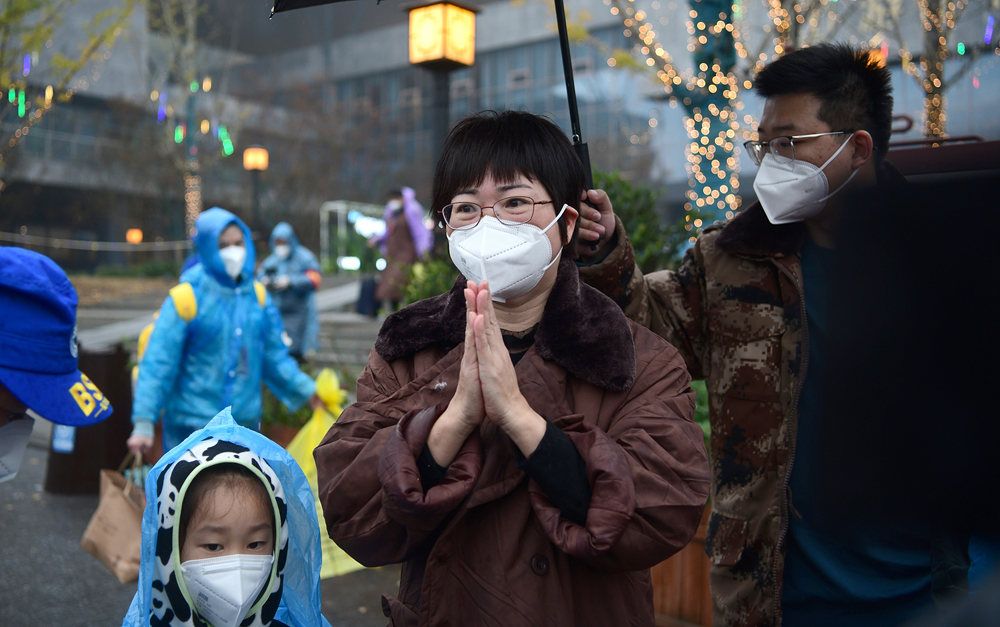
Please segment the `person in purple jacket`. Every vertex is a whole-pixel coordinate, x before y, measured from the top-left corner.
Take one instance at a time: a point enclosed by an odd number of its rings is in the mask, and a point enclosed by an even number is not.
[[[386,267],[381,276],[376,291],[376,299],[383,303],[387,313],[395,311],[403,299],[404,292],[408,278],[410,265],[425,256],[433,246],[433,234],[424,223],[425,211],[421,204],[416,200],[414,190],[407,186],[390,193],[385,207],[384,218],[386,225],[386,233],[370,240],[371,245],[377,245],[386,261]]]

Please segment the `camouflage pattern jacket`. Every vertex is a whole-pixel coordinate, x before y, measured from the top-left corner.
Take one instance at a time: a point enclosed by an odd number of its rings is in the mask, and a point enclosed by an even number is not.
[[[706,378],[712,419],[711,456],[713,474],[712,507],[706,550],[712,562],[711,584],[716,625],[780,625],[780,604],[783,569],[783,543],[787,532],[789,510],[788,487],[794,454],[798,400],[808,361],[808,346],[799,252],[806,233],[802,224],[771,226],[759,205],[753,205],[725,225],[707,228],[676,271],[660,271],[644,276],[635,264],[633,252],[620,222],[616,230],[618,240],[604,261],[580,268],[583,279],[615,300],[632,319],[656,332],[680,350],[693,378]]]

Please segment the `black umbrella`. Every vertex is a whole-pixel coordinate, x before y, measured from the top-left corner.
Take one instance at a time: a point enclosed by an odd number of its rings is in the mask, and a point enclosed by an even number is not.
[[[581,131],[569,41],[563,0],[554,0],[563,67],[567,93],[571,125],[573,145],[584,167],[587,178],[587,189],[593,187],[588,148],[583,139]],[[345,0],[275,0],[271,14],[308,7],[347,1]]]

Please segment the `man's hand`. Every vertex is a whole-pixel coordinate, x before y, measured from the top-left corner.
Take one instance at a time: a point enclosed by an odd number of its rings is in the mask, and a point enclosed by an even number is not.
[[[577,252],[578,257],[582,259],[599,258],[606,254],[608,247],[613,240],[616,225],[612,202],[604,190],[592,189],[585,192],[581,199],[582,200],[577,228],[579,233],[578,237]]]

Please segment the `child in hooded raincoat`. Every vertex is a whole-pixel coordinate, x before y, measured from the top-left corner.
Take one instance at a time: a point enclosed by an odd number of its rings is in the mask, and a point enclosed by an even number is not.
[[[283,327],[280,315],[264,286],[254,281],[255,252],[249,228],[236,215],[215,206],[201,214],[196,223],[195,246],[200,261],[181,276],[181,282],[164,301],[139,365],[133,404],[133,431],[128,447],[134,451],[145,451],[153,444],[153,424],[163,415],[163,450],[170,450],[191,433],[205,425],[205,417],[214,415],[221,407],[232,406],[242,426],[258,429],[262,410],[262,382],[292,411],[308,401],[315,391],[315,383],[290,356],[282,338]]]
[[[123,621],[123,627],[147,625],[203,627],[272,626],[309,627],[330,625],[321,614],[320,574],[321,554],[314,498],[307,481],[297,463],[284,449],[256,432],[237,425],[229,408],[164,455],[152,469],[145,483],[147,503],[142,522],[142,551],[137,592]],[[208,497],[194,497],[199,476],[222,467],[261,483],[252,488],[261,498],[230,494],[221,515],[251,519],[263,511],[271,525],[247,547],[224,546],[229,530],[203,540],[202,554],[228,553],[219,557],[182,560],[182,547],[190,552],[183,536],[196,533],[198,511],[184,511],[192,506],[204,513],[203,504]],[[225,484],[211,488],[218,492]]]
[[[271,253],[263,262],[257,272],[257,279],[267,287],[281,315],[285,330],[291,342],[288,350],[292,356],[300,359],[318,349],[318,335],[319,327],[317,314],[316,293],[321,281],[320,266],[314,254],[299,242],[292,226],[285,222],[280,222],[273,229],[269,242]]]

